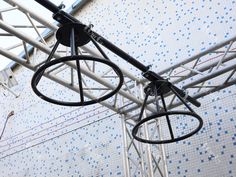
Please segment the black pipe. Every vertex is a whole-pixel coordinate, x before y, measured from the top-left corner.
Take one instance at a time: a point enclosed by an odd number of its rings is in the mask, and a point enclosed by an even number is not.
[[[59,7],[58,7],[54,4],[47,0],[34,0],[46,8],[50,11],[54,13],[58,13],[56,12],[60,11]]]
[[[164,78],[163,78],[157,74],[151,71],[149,71],[149,67],[146,66],[116,46],[109,41],[104,38],[100,35],[90,29],[90,27],[85,25],[85,29],[84,29],[87,34],[92,37],[99,43],[120,57],[129,63],[136,67],[143,72],[143,76],[149,80],[151,81],[158,80],[164,80]],[[74,23],[84,24],[77,19],[71,15],[63,11],[55,5],[48,0],[34,0],[49,10],[54,13],[53,18],[61,24]],[[200,106],[200,102],[199,102],[195,99],[189,96],[186,99],[194,105],[198,107]],[[181,95],[185,95],[185,94],[182,90],[178,89],[177,90],[175,86],[175,90]]]
[[[92,35],[95,40],[102,45],[116,54],[125,60],[139,69],[143,72],[147,72],[149,68],[144,65],[122,50],[113,44],[109,41],[104,38],[100,35],[90,29],[90,27],[86,26],[85,28],[85,32],[90,36]],[[62,24],[71,23],[77,23],[82,24],[82,23],[71,15],[61,10],[55,5],[49,1],[47,0],[34,0],[49,10],[54,13],[53,18],[57,21]]]

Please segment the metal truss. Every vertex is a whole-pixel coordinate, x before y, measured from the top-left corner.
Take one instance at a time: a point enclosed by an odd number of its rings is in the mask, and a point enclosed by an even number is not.
[[[142,89],[146,84],[147,81],[138,79],[135,75],[124,69],[122,69],[125,79],[124,85],[117,95],[107,101],[101,102],[102,105],[122,115],[123,134],[124,140],[124,165],[126,176],[128,177],[138,173],[142,176],[168,176],[168,172],[166,162],[164,145],[160,145],[156,146],[152,145],[142,144],[134,140],[130,132],[135,123],[135,120],[139,114],[139,109],[143,101],[143,93]],[[236,36],[210,48],[198,54],[170,67],[158,73],[160,75],[183,88],[187,93],[195,98],[200,98],[214,92],[230,86],[236,83],[235,73],[236,69],[236,50],[235,46]],[[11,8],[5,9],[0,9],[0,28],[7,33],[0,34],[0,36],[13,36],[18,38],[21,42],[6,48],[0,47],[0,54],[6,57],[22,66],[34,71],[44,63],[47,55],[49,55],[54,45],[53,43],[47,44],[50,39],[58,28],[56,25],[51,23],[46,19],[14,0],[3,0],[11,6]],[[97,82],[102,87],[98,88],[91,87],[84,79],[83,83],[86,88],[85,96],[89,98],[95,98],[91,91],[100,91],[103,95],[106,91],[115,88],[112,84],[107,81],[110,79],[117,79],[108,70],[101,74],[95,73],[98,69],[95,63],[91,65],[85,62],[81,67],[82,74],[88,78]],[[45,72],[44,76],[53,81],[71,90],[79,93],[79,89],[74,80],[74,73],[77,68],[75,64],[71,62],[67,62]],[[10,25],[3,19],[1,13],[17,10],[25,14],[31,25],[32,26],[22,26]],[[83,47],[79,49],[81,54],[89,55],[97,57],[101,57],[101,55],[91,47]],[[39,37],[36,39],[18,29],[22,27],[33,28]],[[151,114],[156,112],[156,107],[153,103],[155,99],[150,99],[146,108],[146,115]],[[173,95],[166,95],[168,102],[168,107],[172,108],[180,105]],[[58,58],[70,54],[66,48],[62,48],[54,54],[54,58]],[[20,56],[13,53],[11,50],[17,47],[22,47],[22,51],[24,51],[24,55]],[[148,129],[149,125],[145,125],[142,132],[146,137],[150,137]],[[39,28],[44,28],[48,30],[47,36],[43,36],[39,31]],[[160,122],[154,122],[160,135],[162,134],[161,129]],[[59,73],[67,73],[68,78],[62,78]],[[37,58],[38,53],[45,54],[45,58]]]

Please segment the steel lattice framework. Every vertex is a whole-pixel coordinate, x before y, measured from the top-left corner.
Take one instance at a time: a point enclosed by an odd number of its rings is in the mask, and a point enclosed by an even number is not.
[[[230,86],[236,84],[236,79],[235,75],[236,67],[235,61],[236,55],[236,49],[235,45],[236,37],[233,37],[214,46],[204,51],[166,69],[157,73],[163,77],[180,86],[188,93],[192,96],[197,99]],[[153,154],[152,148],[155,148],[150,145],[144,145],[139,142],[134,141],[131,135],[129,126],[134,126],[134,121],[139,114],[139,109],[143,101],[143,88],[147,82],[145,79],[141,80],[137,78],[127,70],[121,69],[126,79],[124,85],[113,100],[113,103],[106,101],[101,102],[102,105],[120,114],[122,118],[124,141],[124,165],[126,176],[132,176],[130,169],[131,164],[137,168],[145,176],[155,177],[157,173],[161,176],[168,176],[165,155],[164,145],[155,145],[159,154],[158,156]],[[32,62],[33,55],[38,51],[42,52],[49,55],[51,51],[51,46],[47,44],[47,40],[59,27],[55,24],[51,23],[46,19],[14,0],[3,0],[11,6],[11,8],[5,9],[0,9],[0,26],[6,33],[0,33],[0,38],[3,36],[15,36],[22,42],[7,48],[0,47],[0,54],[6,57],[20,65],[34,71],[45,61]],[[69,89],[79,93],[79,89],[74,83],[73,74],[76,69],[75,63],[67,62],[66,63],[45,73],[44,76],[51,80],[60,84]],[[3,19],[1,13],[17,10],[25,14],[31,24],[30,28],[34,29],[38,35],[38,40],[19,30],[17,26],[10,25]],[[95,74],[90,67],[81,66],[81,70],[83,74],[99,83],[108,89],[113,89],[113,86],[106,81],[103,76]],[[93,48],[84,47],[79,50],[91,56],[102,57]],[[67,80],[60,78],[57,74],[65,69],[65,67],[70,68],[70,73],[71,77]],[[180,105],[176,100],[174,95],[167,95],[169,101],[167,107],[172,108]],[[157,111],[153,103],[154,99],[150,99],[148,103],[146,114],[150,114]],[[19,56],[14,54],[11,50],[22,45],[22,49],[25,55]],[[133,157],[129,157],[129,152],[133,147],[140,161],[136,162]],[[38,28],[47,28],[48,32],[45,37],[39,32]],[[94,89],[89,87],[85,95],[90,98],[94,97],[89,90]],[[149,137],[147,124],[144,128],[145,137]],[[62,54],[58,52],[53,57],[60,58]],[[144,168],[144,162],[147,162],[148,168]],[[22,28],[29,28],[29,26],[22,26]],[[161,132],[159,125],[157,131]],[[36,26],[35,22],[41,24]],[[80,3],[84,4],[85,0]]]

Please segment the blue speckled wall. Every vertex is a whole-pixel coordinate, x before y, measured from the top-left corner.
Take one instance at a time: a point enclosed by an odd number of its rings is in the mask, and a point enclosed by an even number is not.
[[[47,103],[35,96],[30,87],[30,81],[33,73],[23,68],[17,70],[15,75],[20,84],[13,88],[15,92],[20,93],[20,98],[14,98],[9,94],[3,95],[0,91],[0,121],[3,122],[10,111],[15,110],[15,115],[10,118],[6,131],[0,143],[0,177],[43,176],[51,177],[60,176],[124,176],[122,164],[122,155],[123,151],[121,125],[119,116],[99,105],[77,108],[68,108]],[[135,1],[128,0],[122,1],[96,0],[89,3],[76,15],[82,22],[94,24],[94,30],[98,32],[147,65],[152,64],[153,70],[158,71],[200,52],[223,40],[236,35],[236,1],[232,0],[226,1],[217,0],[183,1],[143,1],[139,0]],[[236,176],[236,162],[235,158],[236,146],[236,102],[236,91],[235,85],[201,99],[202,105],[198,110],[204,119],[204,127],[198,134],[184,141],[166,146],[169,176],[208,177],[208,176],[221,177]],[[112,60],[127,68],[139,78],[141,74],[136,69],[110,54]],[[36,59],[47,56],[38,52]],[[49,80],[44,87],[51,88]]]

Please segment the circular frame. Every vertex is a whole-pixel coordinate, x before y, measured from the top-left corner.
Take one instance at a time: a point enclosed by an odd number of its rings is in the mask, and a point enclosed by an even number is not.
[[[37,95],[44,100],[48,102],[60,105],[67,106],[82,106],[89,105],[93,104],[98,103],[107,99],[117,93],[122,86],[124,80],[123,75],[123,74],[118,66],[108,60],[106,60],[89,56],[80,55],[78,56],[70,56],[64,57],[57,59],[51,61],[45,64],[39,68],[38,69],[34,74],[32,78],[31,83],[32,88],[36,95]],[[42,73],[48,68],[56,64],[58,64],[64,62],[72,61],[75,60],[85,60],[96,61],[107,65],[111,67],[116,73],[119,78],[119,83],[117,87],[113,90],[107,94],[99,98],[87,101],[81,102],[66,102],[58,100],[53,99],[48,97],[40,92],[37,88],[37,84],[36,83],[41,76]]]
[[[195,113],[191,112],[181,111],[169,111],[167,112],[166,112],[155,114],[149,117],[143,119],[136,124],[133,129],[132,132],[133,137],[137,140],[144,143],[153,144],[164,144],[171,143],[183,140],[184,139],[188,138],[196,133],[201,129],[203,125],[203,121],[201,117]],[[165,140],[151,140],[140,138],[137,134],[140,126],[146,122],[156,118],[168,115],[181,115],[179,114],[184,115],[188,115],[192,117],[193,117],[199,121],[199,124],[197,128],[189,133],[183,136],[177,138]]]

